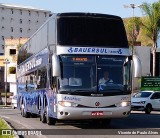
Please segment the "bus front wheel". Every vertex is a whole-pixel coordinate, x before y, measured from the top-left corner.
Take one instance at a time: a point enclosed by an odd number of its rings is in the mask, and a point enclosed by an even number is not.
[[[48,109],[47,107],[46,114],[46,121],[48,125],[55,125],[56,123],[56,119],[51,117],[49,117],[48,113]]]

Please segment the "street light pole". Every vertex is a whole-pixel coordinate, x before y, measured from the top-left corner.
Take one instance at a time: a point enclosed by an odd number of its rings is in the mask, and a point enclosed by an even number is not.
[[[134,10],[135,8],[143,6],[144,5],[140,5],[130,4],[128,5],[124,5],[124,8],[132,8],[133,12],[132,10],[132,16],[133,20],[132,25],[132,48],[131,53],[133,58],[134,52],[134,42],[135,44],[134,37],[134,33],[135,23],[135,19]],[[133,91],[134,82],[133,77],[133,73],[132,75],[132,93]],[[133,72],[133,62],[132,64],[132,74]]]
[[[124,8],[132,8],[132,20],[133,18],[132,27],[132,56],[134,53],[133,54],[134,50],[134,48],[133,50],[134,46],[134,34],[135,20],[134,9],[138,7],[144,6],[142,5],[128,4],[130,5],[124,5]]]
[[[10,63],[8,59],[6,58],[4,63],[5,65],[5,106],[7,106],[7,64],[9,64]]]

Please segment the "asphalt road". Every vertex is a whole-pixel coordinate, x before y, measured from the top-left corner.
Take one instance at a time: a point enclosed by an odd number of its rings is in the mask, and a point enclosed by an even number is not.
[[[104,127],[99,124],[94,124],[90,122],[84,121],[86,122],[76,122],[72,121],[68,122],[59,122],[54,126],[49,126],[39,121],[39,118],[24,118],[20,115],[20,111],[16,109],[0,109],[0,117],[5,119],[13,128],[24,131],[26,130],[30,132],[26,132],[28,133],[41,133],[44,135],[34,136],[27,136],[29,135],[24,136],[24,135],[19,137],[22,138],[33,138],[31,137],[37,138],[35,137],[46,138],[56,137],[60,138],[62,137],[69,138],[73,137],[77,138],[85,137],[90,138],[94,137],[95,138],[123,138],[125,137],[130,138],[134,137],[135,138],[143,137],[144,138],[144,134],[146,138],[156,138],[160,137],[160,122],[159,124],[160,116],[160,112],[153,112],[150,114],[146,114],[143,112],[132,112],[132,113],[128,118],[118,119],[113,119],[110,125]],[[49,134],[51,135],[46,135]]]

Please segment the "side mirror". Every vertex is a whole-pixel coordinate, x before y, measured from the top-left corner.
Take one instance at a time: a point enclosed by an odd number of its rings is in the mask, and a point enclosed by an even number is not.
[[[55,77],[59,77],[61,76],[60,73],[61,75],[60,71],[61,71],[60,65],[60,61],[57,55],[53,55],[52,58],[52,76]]]
[[[141,63],[141,62],[138,56],[137,55],[133,55],[133,57],[131,58],[133,58],[134,72],[134,77],[138,78],[141,77],[142,70]]]
[[[125,92],[126,90],[127,92],[127,93],[131,94],[131,87],[128,87],[128,85],[124,85]]]
[[[132,56],[128,56],[125,60],[123,64],[123,66],[126,66],[128,62],[130,62],[132,60]]]

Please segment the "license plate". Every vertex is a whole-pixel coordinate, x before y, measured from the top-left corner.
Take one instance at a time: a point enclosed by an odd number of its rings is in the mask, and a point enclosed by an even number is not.
[[[92,114],[90,115],[95,116],[103,116],[103,114],[104,116],[103,111],[95,111],[90,113]]]

